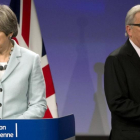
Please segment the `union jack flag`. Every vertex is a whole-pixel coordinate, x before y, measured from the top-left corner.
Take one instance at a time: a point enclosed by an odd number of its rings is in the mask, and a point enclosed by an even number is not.
[[[35,52],[41,56],[41,62],[42,70],[43,72],[46,85],[46,93],[47,109],[44,118],[56,118],[58,117],[56,101],[55,94],[55,92],[52,78],[49,65],[45,48],[41,34],[41,33],[38,20],[34,2],[33,0],[11,0],[10,4],[10,8],[13,10],[17,17],[18,23],[18,34],[16,38],[14,38],[20,46],[27,48]]]

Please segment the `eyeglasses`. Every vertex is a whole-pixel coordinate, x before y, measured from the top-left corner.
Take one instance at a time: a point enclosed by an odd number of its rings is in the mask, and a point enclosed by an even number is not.
[[[128,24],[131,25],[140,27],[140,24]]]

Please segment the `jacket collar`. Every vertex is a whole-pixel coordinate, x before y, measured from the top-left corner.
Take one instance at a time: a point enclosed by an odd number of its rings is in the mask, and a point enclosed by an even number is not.
[[[14,70],[20,62],[20,60],[18,58],[22,56],[21,53],[20,46],[16,43],[17,42],[13,40],[14,42],[14,49],[10,57],[10,59],[7,66],[6,70],[2,78],[1,82],[2,82],[8,78],[12,72],[13,70],[14,72]]]
[[[128,39],[125,44],[124,47],[124,51],[128,54],[126,55],[130,56],[130,60],[133,64],[138,70],[139,72],[140,70],[140,58],[137,53],[136,51],[130,42],[129,39]]]
[[[124,47],[124,49],[129,56],[132,56],[134,53],[134,55],[138,53],[136,51],[130,42],[129,39],[128,39],[125,44]]]

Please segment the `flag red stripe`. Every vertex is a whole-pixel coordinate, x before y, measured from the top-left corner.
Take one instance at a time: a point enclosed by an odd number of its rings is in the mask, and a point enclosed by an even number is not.
[[[49,109],[47,105],[47,109],[43,118],[53,118]]]
[[[46,66],[42,68],[43,72],[46,85],[46,97],[48,97],[54,94],[55,92],[52,78],[50,69],[49,64],[47,65]]]
[[[22,35],[28,47],[29,47],[29,40],[30,26],[30,22],[31,8],[31,0],[23,0],[23,8],[22,23]]]

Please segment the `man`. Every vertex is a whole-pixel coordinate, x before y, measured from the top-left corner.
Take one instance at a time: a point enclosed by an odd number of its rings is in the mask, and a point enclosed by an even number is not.
[[[110,140],[140,140],[140,5],[136,5],[129,10],[126,16],[125,22],[126,30],[126,34],[128,37],[128,39],[124,45],[116,50],[108,56],[108,57],[105,64],[105,75],[104,79],[105,85],[105,92],[108,105],[110,110],[111,110],[112,120],[112,129],[110,135]]]

